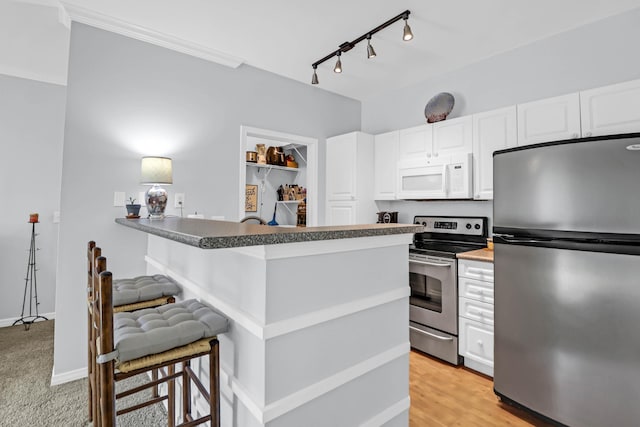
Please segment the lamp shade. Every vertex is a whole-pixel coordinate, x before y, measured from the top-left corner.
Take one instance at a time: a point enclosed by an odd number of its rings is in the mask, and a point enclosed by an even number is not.
[[[141,164],[141,184],[172,184],[172,161],[170,158],[162,157],[143,157]]]

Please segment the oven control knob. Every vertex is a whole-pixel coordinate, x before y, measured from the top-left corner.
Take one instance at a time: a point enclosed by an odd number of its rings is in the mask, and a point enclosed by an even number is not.
[[[475,224],[474,228],[477,230],[479,230],[481,228],[480,224]]]
[[[469,223],[467,223],[466,226],[466,228],[470,230],[472,227],[473,226]]]
[[[420,225],[420,221],[417,221],[416,219],[415,224]]]
[[[427,226],[427,223],[426,222],[422,222],[423,227],[424,226]]]

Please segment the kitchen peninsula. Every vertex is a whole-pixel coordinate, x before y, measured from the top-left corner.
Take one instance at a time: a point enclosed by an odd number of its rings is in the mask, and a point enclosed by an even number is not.
[[[182,298],[197,298],[217,308],[231,320],[230,332],[220,337],[222,426],[297,426],[330,425],[334,426],[373,425],[407,426],[409,406],[408,359],[410,349],[408,327],[408,245],[420,227],[412,225],[384,224],[299,228],[291,228],[198,219],[130,220],[121,218],[116,223],[148,233],[147,274],[162,273],[174,278],[183,288]],[[206,374],[205,364],[193,368]]]

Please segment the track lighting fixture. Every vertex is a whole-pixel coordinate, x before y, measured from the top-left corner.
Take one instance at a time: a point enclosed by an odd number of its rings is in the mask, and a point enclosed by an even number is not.
[[[371,43],[371,39],[372,35],[378,32],[396,22],[402,19],[405,23],[403,30],[403,40],[408,41],[413,38],[413,34],[407,22],[411,12],[407,10],[352,41],[340,44],[338,49],[312,64],[313,70],[314,70],[311,83],[314,84],[318,84],[317,66],[336,56],[337,60],[334,69],[334,73],[341,73],[342,71],[341,54],[350,50],[358,43],[366,39],[367,41],[367,58],[370,59],[376,57],[376,53]]]
[[[403,15],[403,19],[405,23],[403,31],[403,39],[404,41],[408,41],[412,39],[413,38],[413,34],[409,25],[408,24],[408,14]]]
[[[338,51],[336,55],[337,55],[338,58],[335,65],[334,70],[335,73],[341,73],[342,71],[342,66],[340,56],[341,58],[341,51]]]
[[[367,36],[367,58],[370,59],[376,57],[376,53],[373,47],[370,42],[371,39],[371,35],[369,33]]]

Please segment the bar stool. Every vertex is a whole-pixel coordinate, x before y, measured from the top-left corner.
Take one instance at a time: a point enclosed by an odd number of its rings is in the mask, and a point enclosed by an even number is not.
[[[155,307],[175,302],[175,295],[180,294],[180,288],[176,282],[164,275],[153,275],[113,280],[113,289],[112,294],[114,307],[113,312],[123,312]],[[88,375],[89,421],[93,421],[94,415],[97,411],[96,348],[96,341],[95,330],[92,326],[92,311],[94,299],[93,286],[95,261],[101,254],[101,249],[97,247],[95,241],[89,241],[87,246],[88,276],[87,290],[88,298]],[[157,377],[158,373],[155,369],[152,374],[154,381]],[[158,396],[157,387],[154,391],[154,397]]]
[[[93,327],[97,338],[96,358],[99,372],[98,389],[98,411],[95,418],[100,420],[100,426],[113,427],[117,415],[133,411],[168,399],[168,426],[173,427],[175,415],[175,378],[182,378],[182,425],[194,426],[210,421],[212,426],[220,426],[219,359],[219,347],[217,335],[228,330],[229,320],[209,306],[195,300],[189,300],[163,306],[131,312],[114,313],[112,297],[113,288],[111,272],[106,271],[106,258],[100,256],[96,261],[94,275]],[[167,395],[156,397],[134,406],[116,411],[115,406],[116,399],[127,396],[158,385],[165,382],[169,383]],[[167,375],[130,390],[115,394],[115,382],[146,372],[167,367]],[[209,403],[211,413],[196,419],[191,414],[191,385],[192,381]],[[203,356],[209,356],[209,393],[190,366],[190,361]],[[182,369],[176,373],[174,366],[181,362]]]

